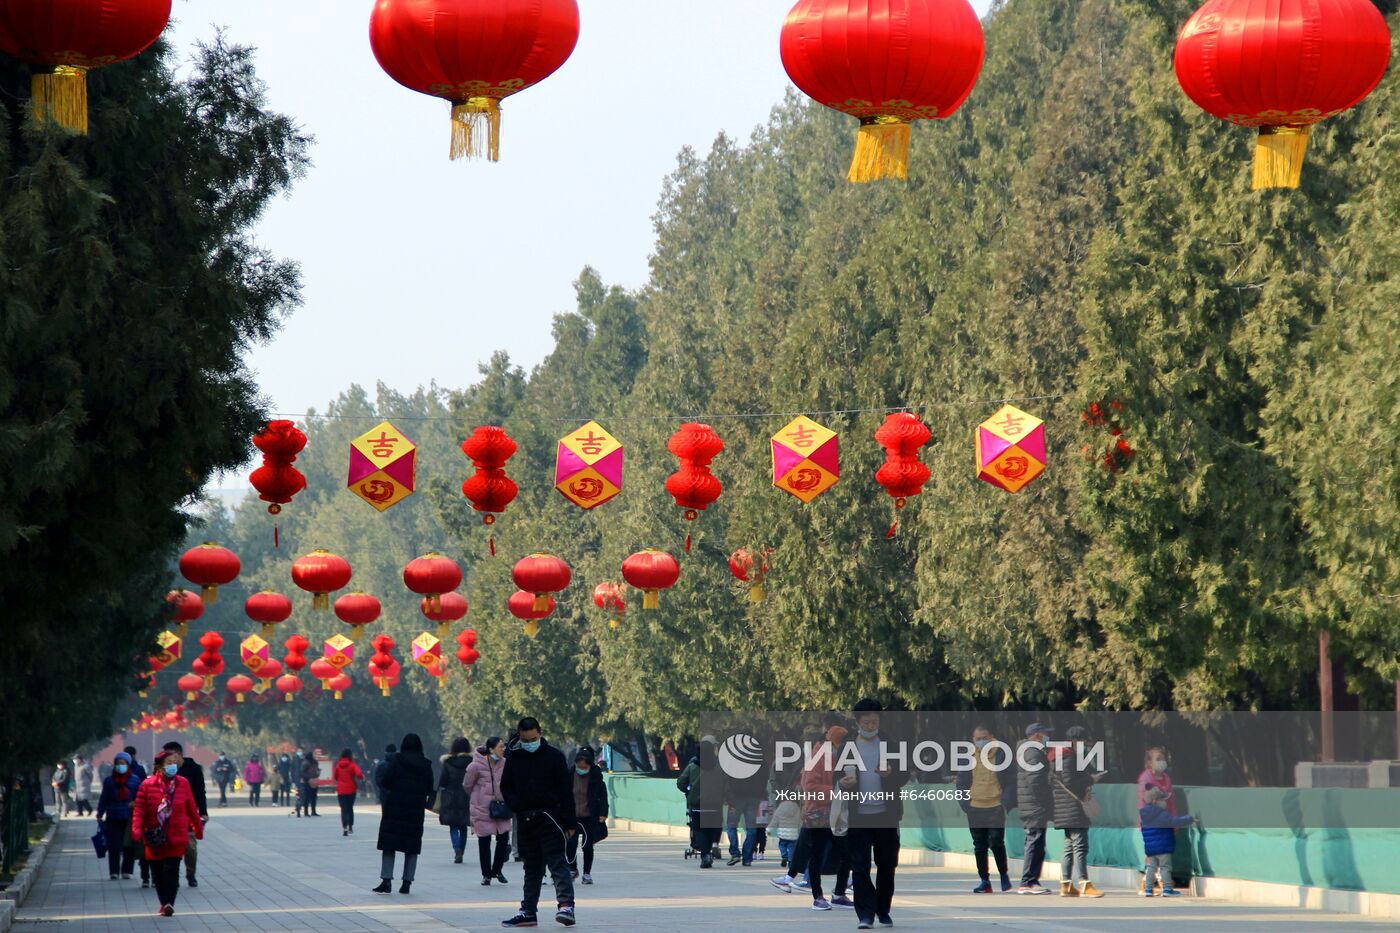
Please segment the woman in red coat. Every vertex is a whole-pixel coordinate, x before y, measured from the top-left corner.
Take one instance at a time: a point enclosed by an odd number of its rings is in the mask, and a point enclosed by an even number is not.
[[[134,844],[143,845],[161,907],[159,914],[172,917],[179,888],[180,868],[192,831],[196,839],[203,839],[202,822],[188,781],[176,773],[183,760],[179,752],[163,751],[156,756],[154,773],[141,784],[137,792],[132,815],[132,836]]]
[[[364,780],[363,771],[353,759],[353,750],[345,748],[331,771],[335,781],[338,800],[340,807],[343,837],[353,834],[354,818],[354,806],[359,786]]]

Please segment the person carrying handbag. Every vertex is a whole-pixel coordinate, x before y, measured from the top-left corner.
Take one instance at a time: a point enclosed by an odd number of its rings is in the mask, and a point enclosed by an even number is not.
[[[509,837],[512,826],[512,815],[500,791],[500,782],[505,763],[505,742],[499,737],[492,736],[476,749],[461,784],[469,799],[468,811],[471,828],[477,835],[483,885],[490,885],[493,880],[502,884],[508,883],[502,871],[510,853]],[[495,839],[495,853],[493,858],[492,843]]]
[[[1104,895],[1088,881],[1087,873],[1090,823],[1098,813],[1098,804],[1091,794],[1096,777],[1079,763],[1082,746],[1089,736],[1085,727],[1075,726],[1066,731],[1066,739],[1072,743],[1071,747],[1054,749],[1058,754],[1050,758],[1054,824],[1065,836],[1061,872],[1060,896],[1098,898]]]
[[[592,871],[595,844],[605,838],[608,832],[606,821],[609,810],[606,784],[595,760],[596,755],[591,747],[583,746],[575,755],[572,779],[577,831],[568,841],[567,856],[573,876],[578,877],[580,869],[576,862],[577,853],[581,842],[583,851],[583,859],[581,880],[582,884],[593,884]]]

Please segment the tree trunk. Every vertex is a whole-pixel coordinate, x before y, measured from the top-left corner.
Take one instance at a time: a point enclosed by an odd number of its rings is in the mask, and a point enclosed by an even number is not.
[[[1335,761],[1335,747],[1333,715],[1333,671],[1330,655],[1330,630],[1325,628],[1320,631],[1318,640],[1320,705],[1321,719],[1321,748],[1320,761],[1327,762]]]

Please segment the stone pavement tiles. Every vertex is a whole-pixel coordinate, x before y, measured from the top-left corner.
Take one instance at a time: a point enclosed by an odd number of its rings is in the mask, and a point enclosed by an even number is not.
[[[454,866],[446,831],[430,813],[417,878],[410,895],[375,895],[368,890],[378,882],[379,853],[374,849],[379,812],[373,804],[357,809],[357,834],[342,838],[334,800],[317,818],[292,819],[285,808],[249,808],[241,802],[214,812],[199,853],[199,888],[182,887],[174,919],[157,918],[155,891],[140,889],[139,880],[108,881],[105,860],[96,859],[88,841],[95,824],[86,818],[63,821],[34,890],[16,918],[15,933],[133,933],[153,930],[237,933],[493,930],[519,906],[521,871],[518,862],[506,865],[510,886],[481,886],[475,838],[469,840],[465,863]],[[779,871],[776,857],[752,866],[701,870],[695,860],[684,860],[682,840],[617,832],[597,847],[593,886],[576,886],[580,927],[603,930],[689,931],[699,929],[762,930],[855,929],[853,911],[813,912],[806,893],[782,894],[766,882]],[[1188,898],[1165,901],[1112,890],[1101,901],[969,893],[976,879],[960,871],[906,867],[901,870],[893,914],[900,930],[1149,933],[1283,933],[1395,928],[1394,924],[1326,913],[1248,906]],[[552,888],[545,882],[541,928],[559,928],[552,920]]]

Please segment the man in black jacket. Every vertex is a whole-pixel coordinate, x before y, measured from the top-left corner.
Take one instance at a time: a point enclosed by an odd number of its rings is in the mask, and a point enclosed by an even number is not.
[[[840,789],[849,794],[859,795],[857,800],[848,804],[849,827],[846,840],[847,852],[851,862],[855,912],[861,929],[870,929],[877,920],[882,927],[894,925],[890,915],[900,843],[899,826],[904,810],[903,789],[912,777],[907,769],[895,767],[896,761],[885,758],[893,743],[891,738],[880,730],[882,705],[874,698],[864,698],[854,705],[853,711],[857,728],[856,737],[848,742],[859,762],[854,774],[844,773],[838,780]],[[834,760],[854,760],[849,754]],[[875,879],[871,877],[872,862],[875,869]]]
[[[183,759],[176,776],[184,777],[189,783],[198,812],[203,823],[208,823],[206,788],[203,768],[191,757],[185,756],[180,743],[172,741],[164,744],[164,750],[178,752]],[[197,847],[193,832],[191,832],[184,859],[187,883],[191,887],[197,887],[198,883],[196,878],[197,862]]]
[[[1050,768],[1045,749],[1048,738],[1055,731],[1051,726],[1035,721],[1025,729],[1026,742],[1018,751],[1017,794],[1018,807],[1025,832],[1025,848],[1022,877],[1017,893],[1036,895],[1051,893],[1039,882],[1045,856],[1047,824],[1052,815],[1054,806]]]
[[[518,844],[524,867],[524,888],[520,911],[502,924],[507,927],[532,927],[537,925],[536,913],[544,872],[547,865],[554,882],[558,908],[555,919],[563,925],[572,926],[575,922],[573,885],[565,854],[568,838],[575,833],[576,819],[570,770],[562,752],[544,742],[538,721],[527,716],[518,724],[518,743],[507,755],[500,786],[504,802],[514,814],[518,830]]]

